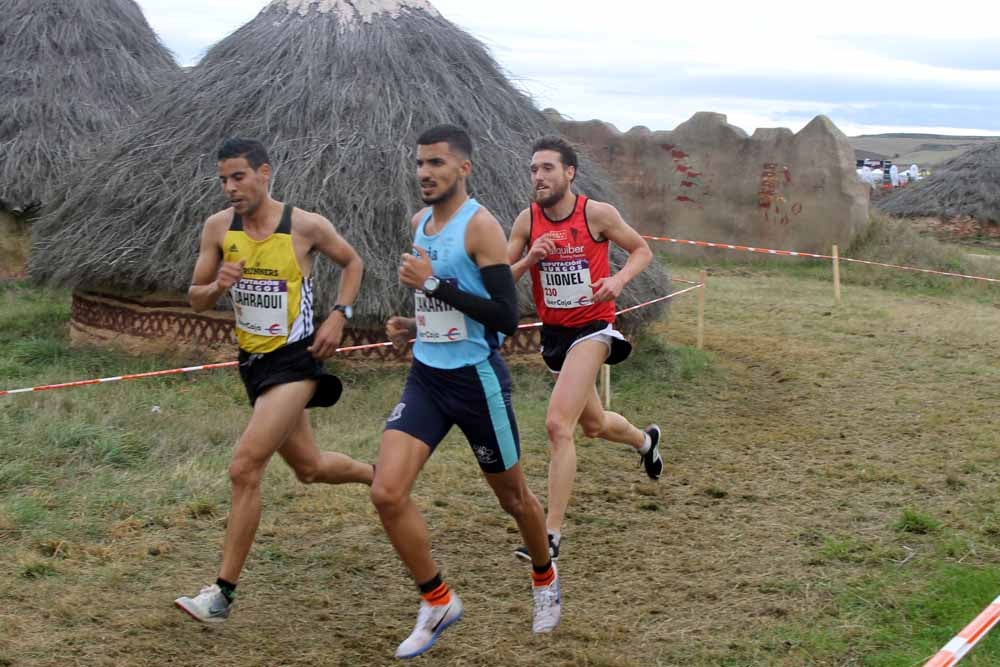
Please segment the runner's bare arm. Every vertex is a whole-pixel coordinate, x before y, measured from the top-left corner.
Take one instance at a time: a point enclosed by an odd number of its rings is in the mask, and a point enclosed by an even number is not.
[[[624,286],[647,267],[652,259],[652,253],[646,241],[629,225],[625,222],[616,208],[606,203],[589,200],[587,204],[587,218],[593,232],[621,247],[629,253],[628,259],[623,267],[611,277],[598,280],[592,285],[595,303],[613,300],[619,296]]]
[[[548,234],[541,235],[525,254],[525,250],[530,242],[531,222],[530,209],[525,209],[518,216],[512,228],[510,239],[507,246],[507,257],[510,264],[515,283],[521,278],[523,274],[549,254],[554,252],[555,245]]]
[[[480,208],[478,212],[472,217],[467,228],[465,244],[466,250],[480,268],[498,264],[509,265],[507,257],[507,241],[502,228],[494,216],[484,208]]]
[[[188,293],[189,304],[196,313],[213,308],[221,297],[242,277],[243,263],[227,263],[222,261],[222,240],[230,222],[224,211],[209,217],[205,222],[202,233],[199,252]]]
[[[336,230],[329,220],[317,214],[305,214],[302,219],[303,223],[300,228],[310,241],[314,249],[328,257],[342,268],[336,303],[346,305],[353,304],[359,292],[364,269],[363,261],[354,249]],[[307,349],[317,359],[327,359],[334,355],[342,340],[346,317],[340,310],[333,310],[317,330],[312,345]]]

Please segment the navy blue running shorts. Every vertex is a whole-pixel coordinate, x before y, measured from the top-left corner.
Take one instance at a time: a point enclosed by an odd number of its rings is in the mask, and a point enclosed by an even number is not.
[[[500,353],[494,352],[488,359],[475,365],[452,369],[437,369],[414,359],[400,400],[386,421],[385,430],[397,430],[417,438],[434,450],[454,424],[462,430],[482,470],[487,473],[499,473],[508,470],[518,462],[520,455],[519,435],[511,402],[511,376]]]

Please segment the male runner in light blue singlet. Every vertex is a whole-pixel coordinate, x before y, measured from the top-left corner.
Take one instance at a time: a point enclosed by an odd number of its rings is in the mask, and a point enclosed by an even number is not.
[[[519,461],[519,438],[511,401],[511,377],[498,350],[503,338],[516,330],[518,316],[516,292],[506,254],[506,237],[494,216],[466,193],[466,180],[471,171],[472,141],[460,127],[444,124],[425,131],[418,140],[416,167],[424,203],[429,205],[413,217],[415,254],[404,254],[399,272],[400,283],[415,290],[415,318],[394,316],[387,321],[387,334],[397,342],[416,336],[412,364],[400,401],[389,417],[383,433],[371,495],[389,539],[416,582],[422,598],[414,631],[395,651],[398,658],[413,658],[430,648],[443,630],[461,617],[463,610],[459,597],[444,582],[431,553],[427,526],[409,494],[421,469],[452,426],[457,425],[466,436],[484,474],[504,510],[515,518],[533,563],[534,632],[549,632],[558,625],[560,614],[559,578],[549,555],[543,508],[526,483]]]

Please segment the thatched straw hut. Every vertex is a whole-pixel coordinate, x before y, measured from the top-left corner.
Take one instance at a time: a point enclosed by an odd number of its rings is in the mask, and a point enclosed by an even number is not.
[[[979,145],[944,163],[929,177],[900,189],[888,196],[873,202],[882,211],[891,215],[906,217],[931,217],[952,218],[960,216],[969,216],[979,221],[1000,224],[1000,141]]]
[[[79,166],[81,158],[95,146],[108,141],[113,131],[137,119],[140,108],[151,93],[179,76],[181,70],[158,39],[133,0],[0,0],[0,208],[17,213],[28,213],[49,202],[68,170]]]
[[[414,176],[414,140],[421,130],[440,121],[468,127],[476,146],[471,190],[508,228],[530,193],[527,168],[532,140],[554,130],[540,111],[504,75],[482,44],[446,20],[425,0],[272,0],[257,17],[218,44],[176,85],[158,98],[153,111],[81,178],[37,231],[30,274],[37,280],[82,288],[183,292],[189,284],[203,219],[226,204],[217,185],[215,152],[223,137],[237,135],[259,138],[268,145],[274,165],[273,191],[277,198],[327,215],[364,258],[368,267],[353,323],[380,338],[385,317],[412,309],[412,296],[397,284],[398,259],[410,246],[409,218],[421,204]],[[653,268],[632,285],[622,304],[665,293],[669,282],[661,270]],[[580,188],[592,196],[614,202],[618,199],[598,167],[589,161],[581,165]],[[315,268],[320,313],[326,311],[335,295],[336,270],[323,260]],[[633,324],[657,316],[659,308],[638,310]]]

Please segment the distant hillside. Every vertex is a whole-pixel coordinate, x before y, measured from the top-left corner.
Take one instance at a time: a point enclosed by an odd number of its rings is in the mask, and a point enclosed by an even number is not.
[[[959,155],[972,148],[982,144],[1000,140],[998,136],[962,136],[910,133],[888,133],[884,134],[849,137],[849,141],[854,148],[857,159],[889,159],[898,164],[918,164],[921,168],[933,167]]]

